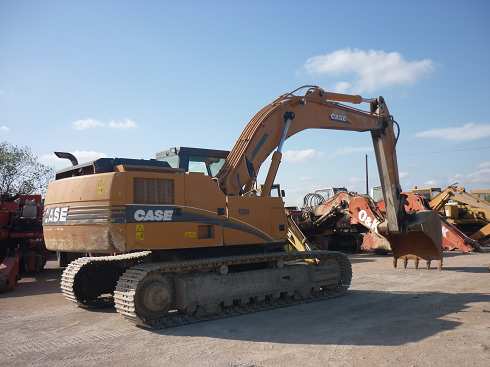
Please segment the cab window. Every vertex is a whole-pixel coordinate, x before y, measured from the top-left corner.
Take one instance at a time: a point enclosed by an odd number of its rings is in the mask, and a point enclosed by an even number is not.
[[[199,172],[212,177],[215,177],[225,162],[225,158],[210,157],[204,156],[189,156],[189,160],[188,171],[191,172]]]
[[[179,168],[179,156],[177,155],[174,155],[170,156],[164,157],[160,159],[159,160],[166,162],[173,168]]]

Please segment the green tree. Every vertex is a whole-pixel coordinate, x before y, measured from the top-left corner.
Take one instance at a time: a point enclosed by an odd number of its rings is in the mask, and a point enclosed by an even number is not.
[[[0,142],[0,197],[7,195],[25,194],[44,193],[47,187],[48,182],[53,178],[54,173],[53,169],[39,162],[38,157],[27,147],[21,147],[13,145],[7,142]]]

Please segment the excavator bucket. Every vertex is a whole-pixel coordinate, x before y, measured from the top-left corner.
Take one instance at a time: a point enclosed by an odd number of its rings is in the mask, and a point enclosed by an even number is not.
[[[390,244],[393,253],[394,261],[394,267],[397,267],[398,259],[403,259],[405,269],[409,259],[415,259],[415,268],[418,268],[420,259],[426,260],[427,268],[429,269],[433,260],[438,260],[438,269],[442,269],[443,256],[442,241],[441,220],[439,216],[436,212],[429,210],[424,210],[409,215],[407,225],[407,231],[395,234],[390,234],[386,236]]]

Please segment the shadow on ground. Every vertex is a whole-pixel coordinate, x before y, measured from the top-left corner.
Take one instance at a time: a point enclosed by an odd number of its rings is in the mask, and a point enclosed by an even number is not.
[[[372,262],[376,261],[377,258],[391,257],[391,255],[387,256],[383,255],[378,255],[370,253],[361,253],[359,254],[347,254],[351,263],[355,263]]]
[[[472,267],[450,267],[444,266],[443,269],[445,271],[454,271],[458,272],[475,273],[489,273],[490,271],[489,267],[482,266]]]
[[[58,268],[56,269],[45,269],[40,273],[31,275],[26,273],[20,280],[14,290],[0,294],[0,298],[34,296],[43,294],[60,293],[60,281],[62,270]]]
[[[472,302],[490,302],[490,294],[464,293],[454,294],[434,292],[426,293],[401,293],[354,290],[344,297],[292,307],[226,319],[199,323],[178,328],[153,331],[162,335],[187,336],[202,336],[222,339],[279,343],[329,345],[369,345],[396,346],[419,341],[445,331],[455,329],[460,323],[456,313],[465,311]]]

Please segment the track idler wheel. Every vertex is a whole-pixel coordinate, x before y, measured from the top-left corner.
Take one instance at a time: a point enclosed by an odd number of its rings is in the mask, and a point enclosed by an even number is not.
[[[136,290],[135,299],[135,313],[144,323],[160,318],[170,311],[175,302],[175,292],[173,279],[169,276],[158,273],[150,273],[143,279]]]

